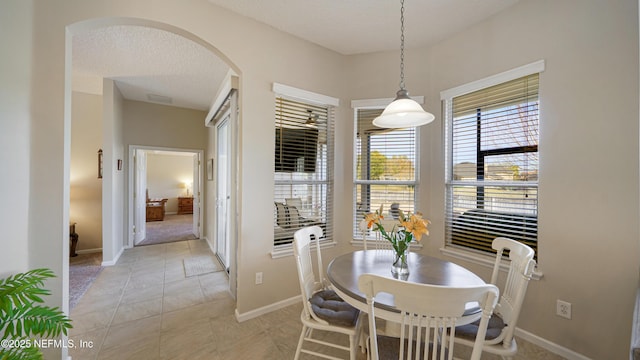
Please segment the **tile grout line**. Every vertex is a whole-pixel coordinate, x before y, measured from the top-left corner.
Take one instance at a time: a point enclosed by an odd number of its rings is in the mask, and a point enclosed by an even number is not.
[[[101,352],[106,339],[110,332],[112,323],[122,302],[125,290],[129,283],[131,279],[133,269],[127,265],[127,267],[129,270],[129,274],[126,283],[124,284],[117,304],[106,327],[106,330],[103,335],[102,340],[98,349],[95,355],[94,359],[98,359]],[[136,259],[135,263],[139,259]],[[118,264],[114,265],[118,267]]]

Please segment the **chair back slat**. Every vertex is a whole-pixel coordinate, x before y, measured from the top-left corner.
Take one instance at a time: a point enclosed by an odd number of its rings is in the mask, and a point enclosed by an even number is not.
[[[323,280],[324,276],[320,245],[320,239],[324,233],[320,226],[309,226],[297,230],[294,234],[293,247],[294,257],[297,269],[302,298],[303,308],[301,315],[302,328],[293,360],[298,360],[302,353],[330,359],[339,359],[324,352],[319,352],[317,348],[328,348],[334,351],[348,351],[350,360],[356,360],[361,324],[360,312],[345,302],[332,290],[325,287]],[[345,346],[341,341],[335,342],[314,335],[316,329],[322,331],[345,335],[349,338],[349,345]],[[316,247],[318,270],[316,278],[311,255],[312,243]],[[311,343],[313,347],[303,345]]]
[[[372,249],[383,250],[392,250],[392,244],[382,236],[381,232],[377,231],[375,227],[369,228],[366,226],[368,225],[366,220],[362,220],[359,224],[359,229],[362,235],[362,238],[364,250]],[[393,230],[394,226],[397,228],[399,224],[398,220],[392,219],[382,219],[380,221],[386,231],[389,232]]]
[[[469,304],[479,304],[482,310],[479,334],[471,356],[471,360],[479,360],[482,350],[482,346],[489,318],[497,302],[498,290],[496,286],[489,284],[470,287],[451,287],[413,283],[379,276],[372,274],[362,274],[358,282],[360,291],[366,295],[369,312],[370,344],[371,359],[377,360],[379,356],[379,341],[376,330],[375,323],[376,314],[375,297],[380,293],[393,294],[396,309],[400,311],[399,321],[401,332],[397,351],[399,359],[452,359],[455,331],[455,327],[462,321]]]
[[[324,320],[317,318],[312,309],[309,300],[315,293],[323,288],[323,278],[321,252],[319,246],[319,240],[322,236],[323,232],[321,227],[317,226],[311,226],[299,230],[294,233],[294,243],[293,249],[300,279],[301,292],[303,296],[303,308],[307,317],[312,317],[321,322],[325,322]],[[313,270],[313,265],[311,257],[311,240],[312,234],[315,238],[318,266],[318,278],[317,280]]]
[[[492,275],[491,283],[498,286],[498,275],[502,261],[502,256],[505,250],[509,250],[509,269],[504,284],[501,288],[500,298],[496,307],[495,311],[502,319],[506,325],[501,336],[504,347],[510,347],[514,336],[515,328],[522,306],[528,285],[535,267],[534,253],[533,249],[526,245],[508,238],[500,237],[493,241],[492,246],[497,252],[496,260]]]

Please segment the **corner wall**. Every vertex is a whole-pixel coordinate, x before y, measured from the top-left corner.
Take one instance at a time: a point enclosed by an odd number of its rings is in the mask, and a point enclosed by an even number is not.
[[[425,95],[425,107],[437,116],[434,122],[421,128],[420,198],[419,207],[431,221],[431,235],[425,239],[423,252],[457,262],[488,279],[490,268],[445,256],[439,251],[444,245],[444,131],[439,92],[543,59],[547,67],[540,77],[541,122],[540,129],[539,232],[538,264],[544,278],[530,283],[518,327],[552,343],[594,359],[628,359],[631,323],[640,262],[638,182],[639,123],[638,50],[638,4],[637,0],[589,1],[576,0],[556,1],[521,0],[514,6],[427,49],[408,49],[405,56],[407,89],[414,95]],[[396,86],[392,78],[377,76],[380,69],[398,66],[395,52],[352,57],[352,94],[357,98],[376,98],[391,94]],[[555,315],[557,298],[573,304],[572,320],[566,320]]]

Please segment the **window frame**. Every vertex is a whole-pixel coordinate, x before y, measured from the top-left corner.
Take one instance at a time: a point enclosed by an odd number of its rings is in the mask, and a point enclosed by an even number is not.
[[[298,185],[302,184],[317,185],[327,185],[326,198],[322,200],[326,205],[327,234],[325,234],[325,238],[320,240],[320,248],[335,246],[336,244],[333,238],[334,208],[333,194],[334,180],[335,136],[334,126],[335,118],[335,111],[339,104],[339,99],[305,90],[274,82],[272,88],[274,95],[274,103],[279,98],[287,99],[298,102],[302,102],[314,106],[326,107],[328,115],[327,133],[326,168],[326,179],[322,180],[315,179],[311,180],[293,180],[280,181],[276,180],[275,163],[272,172],[274,179],[273,192],[278,185]],[[284,257],[293,255],[293,248],[292,243],[282,244],[276,244],[275,232],[274,238],[272,242],[270,255],[274,258]],[[274,116],[277,116],[276,110],[274,107]],[[274,230],[276,225],[274,218]]]
[[[394,100],[393,98],[378,99],[352,100],[351,105],[353,112],[353,189],[352,212],[352,228],[353,236],[352,245],[359,246],[363,246],[363,238],[358,226],[359,222],[363,219],[359,216],[357,203],[358,195],[358,186],[365,185],[380,185],[403,186],[401,185],[413,186],[413,210],[418,209],[419,190],[420,180],[420,131],[416,130],[414,134],[414,151],[415,159],[413,180],[384,180],[358,179],[357,167],[358,165],[358,120],[359,110],[382,110]],[[424,103],[424,96],[411,96],[412,99],[420,104]],[[373,241],[377,240],[376,235],[372,233],[366,236],[368,241]]]
[[[476,186],[479,193],[484,186],[493,186],[497,183],[479,178],[475,181],[461,182],[453,179],[453,132],[452,125],[453,117],[451,105],[454,98],[534,74],[541,74],[545,68],[545,60],[541,60],[498,74],[450,89],[441,92],[441,99],[443,106],[444,121],[445,167],[445,205],[444,214],[445,222],[444,226],[445,232],[444,246],[440,249],[442,253],[480,264],[491,266],[495,260],[495,256],[487,252],[460,245],[453,245],[449,236],[445,235],[450,232],[448,220],[450,216],[448,207],[449,197],[454,186],[461,185]],[[486,150],[477,149],[476,169],[480,169],[480,163],[486,156],[510,154],[525,153],[534,150],[532,146],[516,146]],[[516,183],[498,182],[499,186],[505,186],[514,185],[520,187],[528,187],[532,186],[539,189],[537,180],[535,185],[529,182]],[[542,274],[536,271],[533,277],[540,278]],[[482,133],[477,132],[476,137],[479,142]],[[534,149],[539,154],[537,144]],[[481,170],[476,170],[478,176]],[[484,172],[484,166],[482,166],[482,172]],[[482,200],[478,197],[478,203]],[[481,208],[478,204],[477,209]],[[540,215],[537,213],[536,218]]]

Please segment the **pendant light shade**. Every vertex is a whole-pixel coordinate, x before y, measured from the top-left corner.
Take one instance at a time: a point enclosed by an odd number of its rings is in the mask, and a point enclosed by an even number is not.
[[[410,98],[406,90],[402,89],[398,91],[396,99],[386,107],[382,114],[373,120],[373,124],[378,127],[387,128],[403,128],[421,126],[429,123],[436,119],[434,115],[423,110],[423,108],[415,101]]]
[[[429,123],[436,119],[434,115],[426,111],[415,101],[411,99],[404,85],[404,0],[401,0],[401,31],[400,66],[400,89],[397,93],[393,102],[387,106],[381,115],[373,120],[373,125],[384,128],[403,128],[421,126]]]

